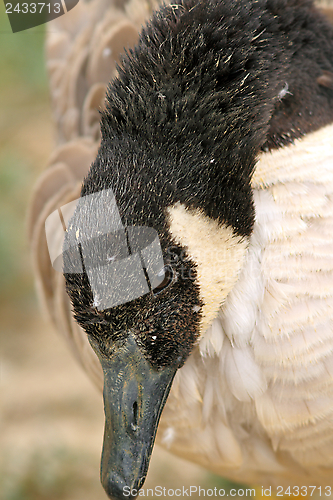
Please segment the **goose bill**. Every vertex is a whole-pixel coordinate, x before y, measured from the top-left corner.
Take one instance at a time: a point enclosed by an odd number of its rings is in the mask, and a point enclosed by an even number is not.
[[[178,366],[164,367],[159,370],[154,369],[144,356],[131,333],[122,345],[115,350],[111,357],[106,357],[99,354],[104,374],[104,397],[105,425],[104,440],[101,464],[101,482],[109,498],[114,499],[134,498],[143,484],[146,477],[160,417],[168,395]]]

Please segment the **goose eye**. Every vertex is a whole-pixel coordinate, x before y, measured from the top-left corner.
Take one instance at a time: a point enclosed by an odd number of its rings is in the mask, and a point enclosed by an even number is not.
[[[173,270],[171,266],[167,265],[168,266],[164,266],[164,268],[157,274],[160,276],[164,274],[164,278],[162,282],[157,286],[153,289],[153,291],[155,295],[159,293],[168,287],[172,281],[173,277]]]

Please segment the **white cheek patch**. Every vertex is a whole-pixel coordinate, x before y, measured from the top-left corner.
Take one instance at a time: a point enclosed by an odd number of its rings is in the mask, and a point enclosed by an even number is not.
[[[200,292],[200,297],[203,303],[200,332],[202,336],[218,314],[219,309],[237,281],[241,269],[243,265],[246,252],[249,242],[247,238],[236,235],[231,226],[221,225],[206,216],[200,210],[189,210],[183,205],[178,203],[167,209],[169,218],[169,230],[176,243],[185,248],[188,256],[197,266],[197,281]]]
[[[263,188],[272,185],[290,182],[296,182],[317,181],[321,183],[332,183],[333,149],[333,125],[331,124],[312,133],[307,134],[303,139],[295,140],[295,143],[285,147],[261,154],[252,179],[252,187]],[[320,169],[317,167],[320,162]]]

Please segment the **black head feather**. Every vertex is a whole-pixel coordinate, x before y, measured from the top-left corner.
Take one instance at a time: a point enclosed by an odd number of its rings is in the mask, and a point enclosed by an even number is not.
[[[161,366],[187,357],[197,338],[200,313],[193,312],[200,303],[196,279],[182,279],[178,266],[185,266],[187,275],[195,278],[196,268],[192,259],[170,259],[170,248],[175,245],[168,231],[166,208],[179,202],[191,209],[199,209],[210,218],[232,227],[236,235],[245,237],[251,234],[254,221],[254,211],[251,188],[251,178],[259,153],[264,150],[280,147],[333,121],[333,92],[331,87],[320,83],[321,75],[333,72],[333,28],[308,0],[176,0],[172,5],[162,7],[142,31],[137,46],[124,55],[117,78],[110,84],[107,94],[107,104],[101,119],[102,141],[98,156],[82,186],[82,197],[105,189],[113,189],[124,226],[152,226],[159,234],[165,262],[171,264],[178,278],[161,295],[150,294],[110,310],[99,312],[92,305],[92,296],[85,274],[66,275],[67,290],[72,300],[76,318],[90,335],[101,340],[104,351],[133,328],[153,364]],[[159,341],[149,344],[152,330],[160,332]],[[176,247],[179,256],[184,250]]]

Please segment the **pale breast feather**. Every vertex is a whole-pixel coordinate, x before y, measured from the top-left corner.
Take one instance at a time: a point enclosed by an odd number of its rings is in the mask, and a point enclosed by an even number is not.
[[[255,468],[265,469],[269,483],[274,484],[273,476],[278,469],[281,478],[290,481],[290,472],[281,458],[288,451],[290,463],[294,463],[293,482],[309,476],[310,467],[316,466],[318,481],[325,476],[325,467],[330,465],[333,440],[333,169],[333,126],[330,125],[299,140],[292,145],[261,155],[252,182],[256,212],[256,219],[253,233],[245,251],[242,269],[238,270],[236,283],[225,299],[215,320],[202,338],[198,347],[176,377],[175,389],[170,392],[170,407],[177,403],[181,409],[176,418],[166,407],[165,418],[173,429],[173,439],[167,443],[175,451],[196,460],[195,455],[205,449],[205,439],[215,451],[216,471],[222,474],[237,463],[246,480],[256,480]],[[213,445],[214,433],[220,433],[215,418],[228,428],[228,442],[234,444],[229,460],[222,454],[217,444]],[[196,380],[196,391],[202,396],[190,402],[186,395],[186,380]],[[193,416],[202,414],[204,422],[194,431],[187,427]],[[183,398],[179,401],[176,388],[181,386]],[[199,463],[205,463],[204,452]],[[184,233],[182,243],[188,242]],[[299,470],[299,479],[294,473]],[[174,234],[181,234],[179,228]],[[162,418],[161,437],[164,422]],[[245,433],[245,428],[253,430]]]

